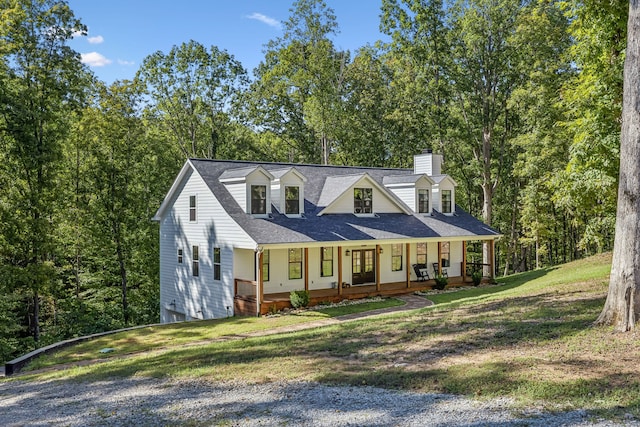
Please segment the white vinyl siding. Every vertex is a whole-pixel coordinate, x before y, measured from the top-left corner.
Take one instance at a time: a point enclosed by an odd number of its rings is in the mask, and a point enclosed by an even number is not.
[[[234,270],[233,247],[255,248],[256,243],[227,214],[198,174],[194,172],[187,174],[177,191],[177,195],[160,220],[160,287],[161,321],[166,322],[185,316],[185,320],[207,318],[222,318],[233,314]],[[214,285],[212,280],[213,276],[212,250],[214,243],[221,248],[221,280]],[[197,193],[198,222],[189,222],[189,213],[190,197]],[[199,276],[194,278],[191,274],[193,246],[199,246]],[[183,265],[177,265],[176,254],[179,248],[183,248]]]

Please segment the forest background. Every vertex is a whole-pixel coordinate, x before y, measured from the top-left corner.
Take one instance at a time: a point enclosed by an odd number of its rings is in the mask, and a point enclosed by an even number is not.
[[[282,36],[267,43],[261,64],[250,74],[230,52],[189,39],[167,52],[150,53],[133,79],[106,84],[98,80],[66,43],[86,29],[63,0],[0,0],[0,359],[7,360],[18,354],[62,339],[132,325],[154,323],[159,320],[158,225],[150,221],[186,157],[412,168],[413,155],[428,147],[444,155],[446,172],[458,182],[457,204],[505,234],[495,249],[500,275],[561,263],[612,249],[615,220],[624,57],[628,4],[611,0],[381,0],[380,27],[390,43],[373,42],[353,52],[337,50],[332,40],[339,30],[335,14],[320,0],[299,0],[293,3]]]

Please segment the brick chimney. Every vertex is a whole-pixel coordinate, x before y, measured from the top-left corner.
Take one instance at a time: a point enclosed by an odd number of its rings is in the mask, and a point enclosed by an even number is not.
[[[442,170],[443,156],[440,154],[433,154],[432,149],[425,149],[422,153],[414,156],[414,174],[425,174],[429,176],[440,175],[442,174]]]

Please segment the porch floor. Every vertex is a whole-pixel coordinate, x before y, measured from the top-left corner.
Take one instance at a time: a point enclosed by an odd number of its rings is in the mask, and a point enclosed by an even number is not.
[[[342,289],[342,295],[339,294],[339,289],[325,289],[309,290],[310,296],[309,306],[313,306],[326,302],[338,302],[347,299],[359,299],[377,296],[393,296],[406,294],[424,290],[430,290],[436,282],[433,280],[425,281],[411,281],[409,288],[406,282],[396,282],[381,284],[378,291],[375,284],[354,285]],[[264,294],[261,306],[261,314],[266,314],[272,311],[279,311],[285,308],[290,308],[290,292],[283,292],[281,293],[274,293]],[[255,296],[236,296],[235,311],[236,315],[256,315]],[[465,284],[462,277],[450,277],[447,287],[452,287],[461,286]]]

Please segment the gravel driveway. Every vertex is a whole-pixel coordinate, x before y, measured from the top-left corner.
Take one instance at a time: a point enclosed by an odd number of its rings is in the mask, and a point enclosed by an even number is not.
[[[509,410],[510,400],[502,399],[480,402],[450,395],[398,392],[370,387],[329,386],[303,382],[250,385],[244,384],[214,384],[190,380],[133,378],[87,383],[59,381],[38,382],[0,381],[0,426],[166,426],[170,425],[205,426],[213,425],[230,426],[508,426],[610,426],[619,424],[590,418],[584,409],[552,415],[533,411],[515,414]],[[630,420],[624,425],[640,425],[637,421]]]

